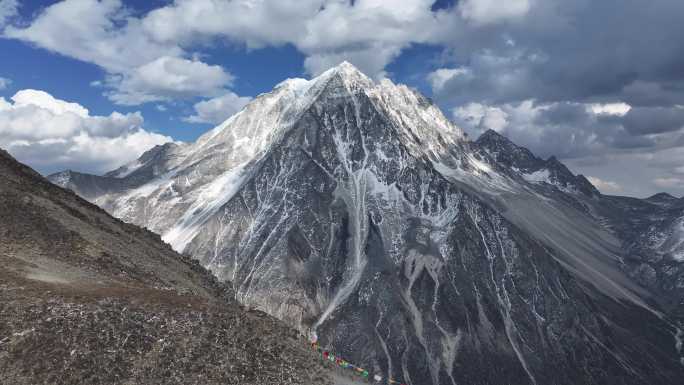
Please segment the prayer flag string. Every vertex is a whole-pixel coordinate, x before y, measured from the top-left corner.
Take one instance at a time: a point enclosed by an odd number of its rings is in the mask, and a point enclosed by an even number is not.
[[[370,373],[366,369],[356,366],[341,358],[333,354],[328,351],[321,348],[317,342],[312,342],[311,345],[312,349],[322,354],[323,359],[331,362],[342,368],[347,369],[351,369],[355,373],[366,379],[370,377],[375,382],[380,383],[383,378],[381,375],[377,374],[370,376]],[[388,378],[386,383],[390,384],[407,385],[402,382],[394,380],[395,379]]]

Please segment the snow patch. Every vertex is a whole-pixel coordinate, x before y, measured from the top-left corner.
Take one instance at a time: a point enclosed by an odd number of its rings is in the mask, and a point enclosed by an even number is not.
[[[51,179],[52,183],[53,183],[61,187],[66,188],[67,186],[70,181],[70,172],[68,171],[63,171],[58,174],[54,175]]]
[[[165,189],[171,186],[175,182],[171,179],[176,175],[176,171],[172,170],[145,184],[137,188],[132,190],[120,199],[123,201],[125,201],[131,198],[145,197],[149,197],[156,191],[160,189]]]
[[[677,223],[674,227],[672,234],[672,236],[668,239],[667,244],[669,250],[672,254],[673,259],[678,262],[684,262],[684,218],[680,218]]]
[[[124,166],[114,175],[112,175],[116,178],[124,178],[141,168],[144,164],[138,160],[136,160]]]
[[[523,173],[521,174],[524,180],[531,183],[547,183],[551,184],[550,177],[550,173],[548,169],[541,169],[531,173]]]
[[[300,78],[289,78],[278,84],[275,88],[279,88],[284,87],[294,91],[296,95],[300,95],[304,93],[308,90],[311,85],[311,81],[306,79]]]
[[[465,171],[461,165],[453,166],[441,161],[433,161],[432,164],[435,170],[448,180],[462,182],[480,191],[493,195],[499,195],[505,193],[519,193],[522,191],[518,184],[514,184],[510,179],[496,172],[485,163],[477,160],[473,156],[466,159],[475,170]]]
[[[179,219],[162,237],[163,240],[171,245],[174,250],[181,252],[185,249],[187,245],[198,233],[200,228],[206,221],[235,195],[241,186],[246,176],[244,169],[247,163],[243,163],[232,169],[225,172],[210,183],[202,187],[198,190],[198,194],[194,202]]]

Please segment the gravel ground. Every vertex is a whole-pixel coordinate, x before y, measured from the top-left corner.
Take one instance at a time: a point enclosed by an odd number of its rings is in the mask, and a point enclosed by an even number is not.
[[[151,232],[122,222],[70,192],[53,185],[29,168],[19,163],[0,149],[0,385],[70,384],[233,384],[248,385],[331,384],[330,371],[309,348],[306,340],[281,322],[261,312],[245,309],[236,302],[231,286],[220,283],[196,261],[176,253]]]

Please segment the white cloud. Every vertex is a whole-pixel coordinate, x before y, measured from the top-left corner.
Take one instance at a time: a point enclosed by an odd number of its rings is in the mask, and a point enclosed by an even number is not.
[[[454,121],[473,137],[478,136],[487,129],[493,129],[504,134],[516,143],[526,147],[542,157],[554,155],[566,159],[600,154],[617,149],[626,149],[662,143],[661,147],[666,146],[668,141],[672,141],[673,137],[648,137],[634,138],[626,136],[621,116],[594,113],[590,104],[571,102],[561,102],[539,103],[533,100],[526,100],[519,103],[489,104],[469,103],[452,110]]]
[[[234,78],[221,67],[216,65],[209,65],[203,62],[174,57],[164,56],[139,67],[122,76],[113,76],[108,79],[107,84],[116,89],[108,94],[111,100],[119,104],[128,105],[135,105],[155,101],[167,101],[175,99],[189,98],[196,95],[210,96],[220,94],[225,86],[230,85]]]
[[[259,48],[270,45],[279,45],[291,42],[304,32],[306,19],[316,13],[324,2],[319,0],[297,0],[261,1],[242,0],[228,1],[202,0],[178,0],[169,5],[155,10],[144,17],[142,24],[145,32],[157,41],[164,42],[191,41],[198,38],[221,36],[246,44],[250,48]]]
[[[252,98],[246,97],[241,97],[231,92],[230,92],[225,95],[197,103],[194,106],[196,114],[182,119],[188,122],[197,123],[206,123],[219,124],[242,109]]]
[[[0,90],[1,90],[5,89],[11,85],[12,81],[11,79],[0,77]]]
[[[527,14],[531,7],[530,0],[508,0],[504,1],[496,0],[463,0],[458,3],[458,8],[463,18],[476,24],[487,24],[499,22],[507,20],[513,20],[518,19]]]
[[[115,74],[124,74],[134,68],[147,64],[162,56],[189,57],[187,50],[195,44],[223,39],[229,43],[237,43],[250,49],[291,44],[306,55],[305,68],[311,74],[317,74],[344,60],[349,60],[365,72],[376,77],[384,77],[384,67],[412,43],[433,42],[438,35],[444,37],[456,11],[431,11],[434,0],[359,0],[352,2],[341,0],[292,0],[270,1],[237,0],[231,1],[201,0],[177,0],[138,18],[131,16],[119,0],[66,0],[50,7],[26,29],[11,28],[8,35],[78,59],[95,63]]]
[[[588,106],[590,111],[598,115],[608,115],[623,116],[627,114],[630,110],[631,106],[625,103],[619,102],[617,103],[609,103],[603,104],[595,103]]]
[[[28,89],[17,91],[17,93],[11,98],[13,99],[15,108],[27,106],[33,106],[50,111],[54,114],[59,115],[70,113],[77,115],[84,118],[88,117],[89,113],[87,109],[76,103],[72,103],[57,99],[46,92],[38,90]]]
[[[611,181],[604,180],[597,177],[587,176],[587,179],[597,188],[603,193],[612,194],[617,193],[622,191],[622,186],[615,182]]]
[[[0,145],[20,160],[45,172],[50,172],[68,168],[98,173],[115,168],[138,157],[141,153],[155,145],[171,141],[170,137],[146,131],[142,128],[143,118],[139,112],[124,114],[114,112],[107,116],[90,115],[89,111],[81,105],[60,100],[43,91],[33,90],[21,90],[14,95],[10,101],[0,98]]]
[[[449,15],[444,11],[434,12],[430,9],[434,2],[430,0],[360,0],[352,3],[345,1],[326,1],[325,7],[307,17],[305,33],[298,36],[290,42],[307,56],[305,67],[308,72],[315,75],[345,60],[350,62],[369,75],[379,78],[385,76],[384,67],[397,57],[402,50],[414,43],[431,42],[435,37],[451,20],[445,20]]]
[[[517,144],[530,149],[534,153],[543,158],[556,155],[575,172],[593,176],[589,180],[604,193],[646,197],[664,190],[678,196],[684,194],[684,166],[684,148],[679,145],[684,137],[684,129],[637,136],[626,135],[625,123],[627,116],[621,113],[627,109],[618,102],[597,106],[593,104],[574,102],[537,102],[532,99],[521,102],[492,105],[477,103],[469,103],[452,110],[454,120],[472,137],[477,137],[486,129],[497,130]]]
[[[107,93],[116,103],[131,104],[185,97],[189,95],[208,97],[215,96],[215,85],[226,85],[217,80],[213,84],[177,93],[176,83],[168,92],[167,76],[148,83],[149,74],[139,73],[146,68],[158,69],[161,58],[182,60],[194,56],[191,47],[221,40],[231,44],[243,45],[249,49],[292,44],[306,56],[304,67],[310,74],[315,75],[347,59],[366,73],[377,78],[385,77],[385,66],[413,43],[434,43],[451,37],[447,31],[459,21],[455,8],[432,11],[433,0],[296,0],[267,1],[241,0],[227,1],[205,0],[178,0],[140,16],[125,7],[121,0],[65,0],[48,7],[25,28],[13,26],[8,28],[5,36],[29,42],[46,49],[100,66],[109,73],[107,84],[114,91]],[[206,79],[188,70],[189,81],[185,85],[200,84]],[[165,85],[162,89],[155,88],[158,83]]]
[[[237,0],[228,2],[208,0],[177,0],[172,4],[149,13],[142,21],[143,29],[157,41],[166,42],[182,41],[185,45],[195,40],[219,37],[254,48],[292,44],[307,56],[305,67],[310,74],[317,74],[344,60],[348,60],[370,75],[382,76],[385,65],[395,58],[401,50],[414,42],[425,42],[432,38],[434,29],[443,29],[437,18],[445,12],[431,12],[432,0],[358,0],[354,2],[339,0],[292,0],[270,1]]]
[[[456,104],[467,102],[476,102],[499,103],[510,100],[521,101],[534,98],[534,93],[530,93],[530,89],[538,87],[549,87],[531,67],[542,66],[547,62],[548,57],[540,53],[514,48],[505,54],[501,54],[495,51],[485,49],[472,54],[469,57],[467,66],[458,66],[459,72],[449,68],[438,69],[427,77],[440,81],[432,83],[433,91],[436,98]]]
[[[223,87],[229,86],[234,77],[221,67],[185,58],[188,54],[177,42],[157,40],[143,28],[141,19],[132,16],[120,0],[66,0],[47,7],[27,28],[11,26],[4,31],[7,37],[23,40],[43,48],[102,67],[108,74],[105,82],[92,82],[93,87],[104,85],[111,89],[106,93],[115,103],[131,105],[154,101],[201,96],[208,97],[223,92]]]
[[[508,125],[509,113],[498,107],[489,106],[478,103],[468,103],[470,104],[453,109],[452,112],[454,119],[457,123],[467,128],[471,135],[478,136],[489,129],[499,132],[503,131]]]
[[[18,10],[19,5],[17,0],[0,0],[0,30],[1,32],[8,21],[10,19],[16,15]]]
[[[332,67],[337,65],[344,61],[348,61],[352,63],[363,72],[377,79],[381,79],[386,77],[385,66],[401,53],[401,47],[393,46],[386,47],[379,44],[378,46],[364,47],[337,52],[325,52],[312,54],[305,59],[304,64],[307,71],[312,74],[317,75]]]
[[[183,52],[176,44],[158,43],[142,30],[139,20],[130,16],[119,0],[66,0],[49,6],[26,28],[9,26],[4,33],[9,37],[23,40],[64,55],[95,64],[112,73],[120,73],[150,62],[162,56],[178,56]]]
[[[433,90],[437,92],[443,89],[446,82],[450,80],[455,77],[468,75],[472,72],[467,68],[461,67],[459,68],[441,68],[434,71],[428,74],[427,78]]]

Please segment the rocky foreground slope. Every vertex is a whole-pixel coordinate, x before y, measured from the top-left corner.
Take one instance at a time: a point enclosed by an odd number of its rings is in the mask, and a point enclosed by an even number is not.
[[[260,311],[250,311],[235,303],[233,289],[218,281],[196,261],[176,253],[154,233],[120,221],[69,191],[56,186],[0,149],[0,384],[15,385],[28,384],[330,384],[320,361],[307,347],[307,341],[292,329]]]
[[[271,313],[359,365],[411,385],[471,384],[679,384],[684,375],[678,305],[682,298],[676,282],[683,276],[676,237],[652,244],[663,249],[656,257],[649,249],[627,248],[633,234],[642,234],[647,221],[625,225],[630,209],[618,209],[624,199],[605,207],[602,195],[583,177],[572,175],[557,159],[542,160],[492,133],[473,143],[427,99],[413,90],[386,80],[374,82],[346,62],[312,80],[290,79],[254,99],[243,110],[192,143],[154,148],[137,161],[102,177],[92,178],[92,189],[67,172],[52,177],[55,182],[79,192],[119,218],[152,229],[177,250],[193,256],[223,280],[232,282],[238,301]],[[642,283],[639,276],[652,277],[669,273],[668,286],[656,289]]]

